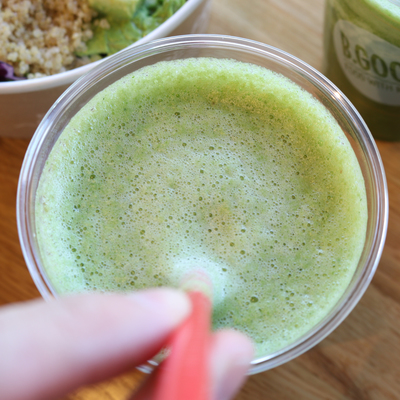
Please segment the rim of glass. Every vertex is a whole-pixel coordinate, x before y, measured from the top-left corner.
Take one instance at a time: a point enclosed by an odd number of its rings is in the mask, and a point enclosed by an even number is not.
[[[65,91],[50,109],[35,132],[25,155],[20,174],[17,196],[17,221],[19,238],[24,258],[33,279],[42,296],[47,300],[56,295],[42,268],[35,243],[35,237],[30,218],[30,205],[34,204],[33,175],[42,148],[51,134],[51,128],[66,106],[76,100],[80,94],[108,75],[127,65],[153,55],[169,51],[187,49],[191,47],[239,51],[258,55],[284,65],[296,73],[304,77],[327,96],[331,98],[358,134],[357,138],[367,161],[367,165],[373,188],[373,208],[376,213],[370,246],[365,258],[364,268],[328,315],[307,333],[286,347],[269,355],[254,359],[249,373],[257,373],[280,365],[298,356],[317,344],[336,328],[354,308],[366,290],[377,268],[385,242],[388,222],[388,194],[384,168],[376,145],[365,123],[355,108],[341,91],[319,72],[301,60],[277,48],[252,40],[223,35],[207,35],[188,35],[172,37],[156,40],[140,46],[126,49],[110,57],[80,78]],[[52,139],[54,143],[58,137]]]

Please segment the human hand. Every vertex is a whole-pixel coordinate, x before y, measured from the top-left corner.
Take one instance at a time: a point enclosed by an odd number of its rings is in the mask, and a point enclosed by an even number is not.
[[[111,294],[102,295],[90,294],[64,298],[46,303],[42,300],[36,300],[28,303],[8,305],[0,309],[0,398],[10,400],[49,400],[57,398],[82,386],[110,378],[150,359],[158,352],[171,332],[180,324],[190,311],[190,304],[187,297],[181,292],[170,289],[151,289],[126,296]],[[212,335],[210,358],[210,367],[212,379],[212,400],[226,400],[232,398],[243,382],[253,354],[251,341],[240,333],[231,330],[218,332]],[[134,399],[151,400],[151,385],[147,385]]]

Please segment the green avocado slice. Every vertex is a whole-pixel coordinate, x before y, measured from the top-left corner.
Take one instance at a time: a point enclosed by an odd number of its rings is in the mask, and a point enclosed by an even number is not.
[[[93,37],[86,42],[86,50],[77,52],[77,56],[89,56],[100,55],[104,56],[116,53],[126,47],[143,37],[155,29],[171,16],[184,4],[186,0],[141,0],[139,5],[130,20],[124,20],[107,17],[98,17],[107,19],[109,27],[105,28],[101,26],[95,21],[92,24]],[[108,0],[109,4],[128,3],[128,0]],[[97,3],[102,4],[108,3],[106,0],[89,0]],[[140,1],[135,0],[137,4]]]
[[[93,32],[93,37],[86,44],[86,50],[78,53],[77,56],[108,55],[113,54],[135,42],[143,36],[141,30],[138,29],[132,21],[126,21],[122,23],[112,22],[109,29],[105,29],[99,26],[95,26],[92,28]]]
[[[130,20],[134,13],[140,0],[89,0],[89,6],[104,16],[108,17],[115,20]]]

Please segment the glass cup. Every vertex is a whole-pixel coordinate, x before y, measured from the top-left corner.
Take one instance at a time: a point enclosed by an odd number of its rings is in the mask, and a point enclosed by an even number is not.
[[[317,344],[337,327],[353,309],[367,288],[377,267],[385,241],[388,217],[388,196],[385,176],[381,159],[373,139],[364,122],[356,110],[343,94],[329,81],[317,71],[298,59],[282,51],[267,45],[246,39],[217,35],[188,35],[162,39],[137,47],[122,51],[107,59],[73,84],[57,101],[46,115],[37,130],[29,146],[23,164],[20,176],[17,199],[17,222],[22,251],[33,279],[41,294],[46,299],[57,295],[43,265],[38,247],[35,222],[35,197],[40,177],[47,158],[58,137],[71,119],[94,95],[122,77],[144,66],[153,64],[160,61],[196,57],[228,58],[259,65],[282,74],[308,91],[328,109],[346,134],[358,159],[365,181],[368,206],[368,220],[365,244],[356,270],[352,279],[339,301],[321,321],[301,337],[273,354],[267,354],[253,360],[250,373],[257,373],[275,367],[296,357]]]

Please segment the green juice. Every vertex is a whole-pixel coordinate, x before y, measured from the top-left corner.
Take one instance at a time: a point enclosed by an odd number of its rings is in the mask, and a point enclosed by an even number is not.
[[[326,4],[324,39],[324,62],[323,73],[339,87],[355,106],[362,116],[376,139],[395,141],[400,141],[400,0],[328,0]]]
[[[89,291],[126,292],[152,286],[178,286],[183,275],[194,268],[203,268],[212,280],[214,288],[213,328],[234,327],[249,334],[255,342],[258,356],[269,354],[291,343],[324,318],[344,292],[354,273],[365,241],[367,217],[367,206],[364,181],[355,155],[344,133],[327,110],[308,93],[283,76],[258,66],[230,60],[199,58],[159,63],[134,72],[99,93],[74,116],[57,141],[46,163],[39,184],[35,204],[37,236],[42,260],[51,283],[59,294]]]

